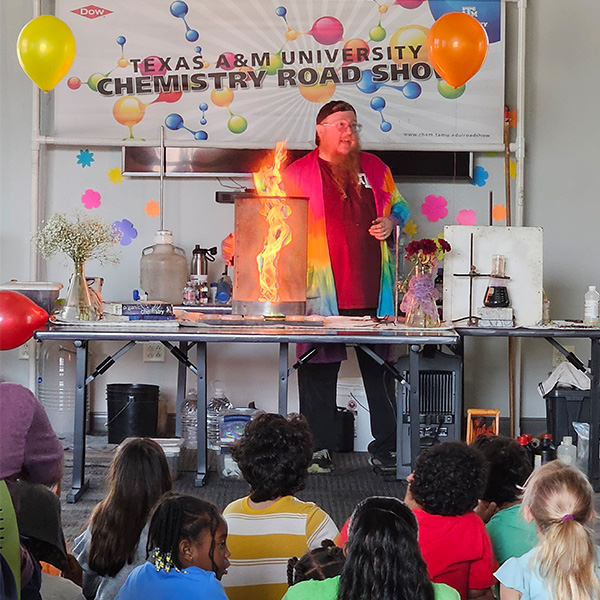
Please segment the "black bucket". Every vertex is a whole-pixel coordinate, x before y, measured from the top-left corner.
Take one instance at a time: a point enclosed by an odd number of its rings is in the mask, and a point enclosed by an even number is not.
[[[108,428],[108,443],[119,444],[127,437],[157,437],[157,426],[159,391],[159,386],[146,384],[108,384],[107,388]]]

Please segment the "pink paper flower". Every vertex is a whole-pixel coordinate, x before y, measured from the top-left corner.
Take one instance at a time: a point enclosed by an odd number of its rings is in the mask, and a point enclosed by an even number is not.
[[[92,189],[87,189],[81,197],[81,201],[84,205],[86,209],[98,208],[101,203],[101,197],[100,193]]]
[[[425,199],[421,206],[421,211],[423,215],[425,215],[430,222],[435,222],[448,216],[447,201],[443,196],[428,195]]]
[[[471,210],[460,210],[456,217],[456,220],[459,225],[476,225],[476,216],[475,211]]]

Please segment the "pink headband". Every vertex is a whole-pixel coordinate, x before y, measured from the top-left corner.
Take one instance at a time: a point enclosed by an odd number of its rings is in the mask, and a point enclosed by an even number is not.
[[[574,518],[573,514],[567,514],[562,517],[561,522],[566,522],[564,521],[571,519],[569,520],[574,520]]]

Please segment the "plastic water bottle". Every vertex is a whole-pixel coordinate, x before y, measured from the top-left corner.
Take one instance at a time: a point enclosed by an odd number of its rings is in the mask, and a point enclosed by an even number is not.
[[[575,466],[577,458],[577,448],[572,443],[572,436],[564,436],[562,441],[557,450],[557,459],[567,465]]]
[[[67,341],[45,341],[42,346],[38,384],[38,398],[45,409],[51,424],[58,438],[73,438],[74,430],[76,378],[76,351],[74,345]]]
[[[217,288],[216,299],[219,304],[226,304],[230,301],[231,297],[232,289],[232,280],[228,275],[226,270],[219,279],[217,283]]]
[[[213,391],[212,395],[207,404],[207,422],[206,426],[207,434],[207,448],[214,450],[219,450],[221,445],[220,434],[220,422],[219,417],[223,411],[233,408],[233,405],[225,394],[223,384],[220,380],[214,380],[211,384]]]
[[[596,290],[596,286],[589,286],[588,290],[585,294],[584,299],[584,323],[590,325],[597,325],[600,321],[600,293]]]
[[[185,447],[191,449],[197,449],[197,390],[194,388],[189,390],[183,403],[181,409],[181,415],[182,435]]]

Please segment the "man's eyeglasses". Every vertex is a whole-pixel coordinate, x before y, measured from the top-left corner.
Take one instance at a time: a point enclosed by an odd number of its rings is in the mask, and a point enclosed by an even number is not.
[[[330,123],[321,123],[322,126],[333,126],[341,133],[345,132],[348,128],[354,134],[359,133],[362,128],[362,124],[355,122],[351,123],[344,121],[337,121]]]

